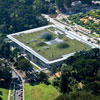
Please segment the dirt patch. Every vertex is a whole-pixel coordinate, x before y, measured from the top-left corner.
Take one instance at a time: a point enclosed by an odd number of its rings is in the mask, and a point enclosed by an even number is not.
[[[83,86],[82,82],[77,83],[79,84],[80,89],[84,88],[83,87]]]
[[[82,21],[84,21],[84,23],[87,23],[88,19],[82,18],[79,19]]]
[[[17,70],[18,72],[22,77],[24,80],[26,77],[26,76],[25,72],[19,71],[21,70]]]
[[[56,77],[60,77],[61,76],[61,72],[57,72],[55,75]]]

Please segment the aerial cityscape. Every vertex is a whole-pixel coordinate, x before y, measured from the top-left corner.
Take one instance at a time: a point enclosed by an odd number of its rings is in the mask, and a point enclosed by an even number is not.
[[[0,0],[0,100],[100,100],[100,0]]]

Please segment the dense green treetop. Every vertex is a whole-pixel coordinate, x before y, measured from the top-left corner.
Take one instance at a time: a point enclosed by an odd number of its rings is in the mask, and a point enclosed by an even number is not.
[[[23,71],[28,72],[32,67],[31,63],[26,59],[24,58],[20,60],[18,60],[17,68]]]
[[[21,31],[30,29],[45,25],[49,24],[48,23],[46,19],[42,16],[41,17],[41,13],[55,13],[55,9],[53,5],[48,1],[42,0],[1,0],[0,3],[0,32],[3,33],[12,33]]]
[[[88,51],[82,51],[78,52],[73,56],[69,57],[66,61],[66,65],[65,63],[61,68],[61,74],[60,79],[55,78],[55,81],[52,82],[54,82],[53,85],[59,88],[59,91],[60,89],[63,95],[61,95],[55,100],[90,100],[91,97],[91,100],[99,100],[100,98],[99,96],[100,92],[100,49],[96,48],[93,49],[92,49]],[[80,88],[78,87],[79,83],[80,83],[82,87]]]

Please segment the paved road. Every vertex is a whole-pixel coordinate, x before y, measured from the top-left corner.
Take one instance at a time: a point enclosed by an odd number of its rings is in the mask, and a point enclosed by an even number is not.
[[[12,76],[14,85],[14,89],[13,100],[23,100],[23,95],[22,86],[22,82],[19,77],[15,72],[16,71],[12,71]],[[21,97],[21,95],[22,95],[22,96]]]

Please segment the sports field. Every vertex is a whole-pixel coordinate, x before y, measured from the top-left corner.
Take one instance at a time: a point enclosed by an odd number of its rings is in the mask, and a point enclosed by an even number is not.
[[[25,84],[24,88],[25,90],[25,100],[54,100],[59,94],[58,90],[54,87],[51,85],[46,85],[43,83],[38,85],[33,86],[29,84]]]
[[[71,39],[65,36],[64,32],[63,31],[63,35],[58,35],[54,34],[54,30],[56,30],[52,27],[51,27],[47,29],[45,29],[40,31],[27,34],[21,34],[21,36],[17,35],[13,36],[17,39],[26,45],[30,47],[38,53],[47,59],[51,61],[52,60],[56,59],[61,58],[62,55],[65,55],[69,53],[76,52],[74,51],[87,50],[91,48],[86,44],[80,42],[74,39]],[[62,43],[57,42],[55,43],[55,41],[51,41],[55,39],[58,39],[64,42]],[[44,42],[48,42],[49,40],[52,44],[54,42],[54,43],[55,44],[50,45],[49,45]],[[59,29],[58,31],[60,31]]]

